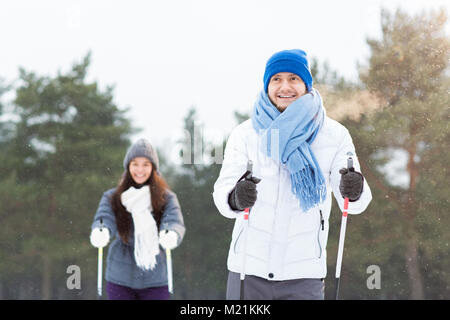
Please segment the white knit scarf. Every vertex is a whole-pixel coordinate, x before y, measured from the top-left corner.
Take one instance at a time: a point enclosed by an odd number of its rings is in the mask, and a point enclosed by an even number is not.
[[[139,189],[131,187],[121,195],[122,204],[125,206],[132,216],[134,227],[134,255],[138,267],[145,270],[153,269],[156,264],[156,257],[159,253],[159,241],[157,227],[156,223],[151,212],[152,210],[149,186],[145,186]]]

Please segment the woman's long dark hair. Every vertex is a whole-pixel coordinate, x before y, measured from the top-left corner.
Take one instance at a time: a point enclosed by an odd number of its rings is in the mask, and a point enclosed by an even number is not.
[[[126,169],[111,199],[111,204],[115,215],[117,228],[120,237],[124,243],[129,243],[131,234],[133,229],[133,221],[131,215],[121,203],[121,194],[132,186],[136,188],[142,187],[144,185],[149,185],[151,196],[151,200],[153,211],[153,216],[157,224],[158,230],[160,225],[164,207],[166,203],[166,193],[169,188],[164,178],[153,170],[148,180],[143,184],[136,184],[131,175],[128,168]],[[152,162],[153,168],[155,168],[154,164]]]

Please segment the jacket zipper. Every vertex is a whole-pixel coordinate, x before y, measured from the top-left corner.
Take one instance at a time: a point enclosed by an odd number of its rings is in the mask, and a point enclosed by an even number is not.
[[[280,192],[281,178],[281,168],[282,170],[281,164],[278,164],[278,183],[276,199],[275,204],[275,215],[277,214],[278,208],[279,196]],[[269,268],[271,268],[272,252],[272,246],[269,246]],[[276,220],[275,218],[274,221]],[[269,272],[271,272],[270,270]],[[273,228],[273,225],[272,226]]]
[[[317,240],[318,242],[320,252],[319,253],[319,259],[321,258],[322,254],[322,249],[320,241],[321,229],[323,232],[324,228],[324,221],[322,211],[321,209],[319,210],[320,214],[320,228],[319,228]]]
[[[321,209],[319,210],[320,212],[321,226],[321,230],[324,231],[324,222],[323,215]]]

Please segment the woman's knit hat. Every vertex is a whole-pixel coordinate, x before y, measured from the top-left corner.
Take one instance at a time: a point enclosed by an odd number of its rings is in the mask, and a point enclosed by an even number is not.
[[[154,166],[154,170],[159,173],[159,160],[156,151],[149,142],[145,139],[140,139],[129,147],[124,159],[123,162],[124,169],[127,170],[129,164],[134,158],[139,157],[144,157],[150,160]]]
[[[308,60],[307,55],[303,50],[297,49],[290,50],[286,50],[278,52],[272,55],[267,62],[266,65],[263,81],[264,81],[264,89],[267,93],[269,82],[272,76],[280,72],[291,72],[297,75],[302,79],[306,86],[308,92],[312,90],[313,81]]]

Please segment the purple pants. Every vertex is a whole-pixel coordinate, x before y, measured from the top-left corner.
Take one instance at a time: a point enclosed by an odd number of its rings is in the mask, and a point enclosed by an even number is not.
[[[167,300],[171,297],[168,291],[168,286],[157,287],[153,287],[141,289],[135,289],[128,287],[109,282],[106,282],[106,289],[107,295],[109,300]]]

